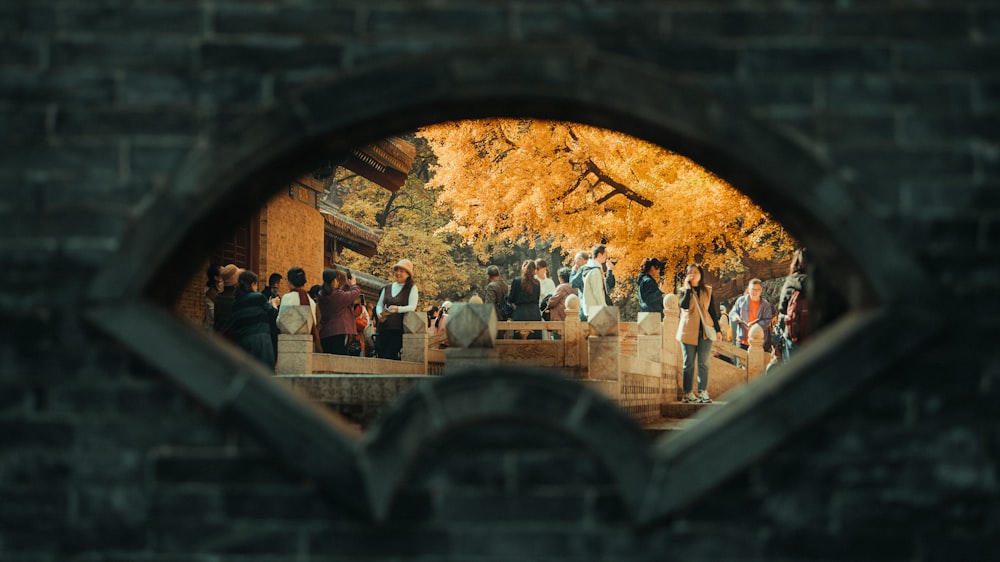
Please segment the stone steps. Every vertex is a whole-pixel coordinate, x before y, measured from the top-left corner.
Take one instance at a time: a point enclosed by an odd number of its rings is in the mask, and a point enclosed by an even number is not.
[[[707,404],[697,404],[677,402],[671,402],[660,406],[661,419],[643,424],[643,432],[652,440],[671,433],[684,430],[688,424],[692,422],[691,417],[706,408],[725,405],[725,402],[715,402]]]

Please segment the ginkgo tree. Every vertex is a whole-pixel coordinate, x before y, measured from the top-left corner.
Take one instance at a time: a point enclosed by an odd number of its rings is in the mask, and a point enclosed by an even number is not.
[[[437,158],[430,184],[439,189],[438,204],[453,216],[445,228],[460,235],[466,243],[474,245],[500,238],[523,244],[540,236],[549,237],[564,250],[589,249],[594,243],[605,242],[623,270],[635,273],[644,257],[655,257],[665,260],[667,271],[676,271],[701,253],[706,266],[720,270],[732,267],[743,259],[768,260],[787,253],[794,242],[778,223],[738,190],[689,159],[658,146],[618,132],[568,122],[504,119],[486,119],[443,123],[418,129],[418,135],[428,140]]]

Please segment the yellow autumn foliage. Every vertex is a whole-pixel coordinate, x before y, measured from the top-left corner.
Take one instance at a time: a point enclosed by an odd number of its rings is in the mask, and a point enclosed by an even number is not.
[[[441,188],[437,204],[451,213],[454,219],[445,227],[472,245],[501,238],[520,244],[535,239],[535,233],[553,237],[555,244],[567,250],[586,249],[603,240],[618,263],[618,270],[632,275],[647,256],[666,260],[666,272],[676,271],[702,253],[705,265],[721,271],[746,257],[764,261],[791,249],[792,240],[782,227],[746,196],[688,158],[622,133],[574,123],[507,119],[486,119],[443,123],[418,129],[418,135],[427,139],[438,160],[430,183]]]

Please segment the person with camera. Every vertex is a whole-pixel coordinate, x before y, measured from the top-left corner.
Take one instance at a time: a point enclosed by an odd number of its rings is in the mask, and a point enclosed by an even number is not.
[[[323,283],[319,292],[318,307],[320,314],[320,341],[324,353],[342,355],[348,355],[349,343],[358,335],[352,303],[360,296],[361,291],[350,271],[345,272],[338,269],[326,269],[322,275]]]

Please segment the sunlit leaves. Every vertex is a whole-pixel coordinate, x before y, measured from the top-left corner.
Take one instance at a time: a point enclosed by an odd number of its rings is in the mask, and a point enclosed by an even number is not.
[[[658,256],[675,269],[702,253],[706,264],[720,269],[744,256],[765,260],[789,249],[791,241],[785,231],[747,197],[688,158],[623,134],[573,123],[501,119],[444,123],[420,129],[417,134],[427,139],[438,159],[430,185],[440,186],[439,207],[454,216],[447,227],[468,243],[479,244],[497,238],[520,242],[551,236],[563,249],[586,248],[604,240],[625,271],[635,271],[644,257]]]

